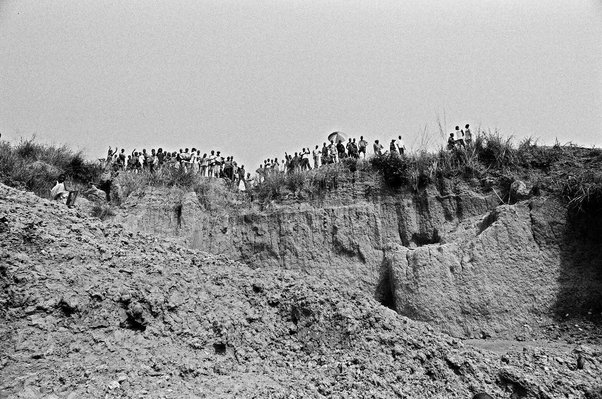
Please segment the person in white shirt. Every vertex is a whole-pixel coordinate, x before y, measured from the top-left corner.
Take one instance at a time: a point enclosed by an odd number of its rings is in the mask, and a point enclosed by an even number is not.
[[[455,139],[456,137],[455,143],[460,146],[465,147],[464,136],[464,132],[458,127],[460,126],[456,126],[455,129]]]
[[[382,150],[385,148],[379,142],[379,140],[375,140],[374,145],[373,143],[373,148],[375,156],[381,156],[382,154]]]
[[[366,156],[366,153],[368,142],[364,140],[363,136],[360,136],[360,140],[358,144],[358,154],[362,154],[363,152],[363,157],[365,160]]]
[[[312,151],[312,155],[314,163],[314,169],[316,169],[320,167],[321,165],[321,152],[318,145],[316,145],[314,150]]]
[[[52,200],[62,202],[66,202],[68,197],[69,193],[65,186],[65,175],[61,174],[58,179],[55,185],[51,190],[50,194]]]
[[[255,187],[255,180],[251,175],[250,173],[247,173],[246,178],[244,181],[245,185],[245,191],[247,191],[254,187]]]
[[[310,153],[309,148],[303,148],[301,153],[300,154],[300,166],[302,171],[309,170],[311,169],[311,165],[309,161],[309,157]]]
[[[404,155],[405,151],[405,145],[401,137],[402,136],[398,136],[398,139],[396,144],[398,149],[398,151],[400,155]]]
[[[470,145],[472,142],[472,134],[468,124],[465,125],[464,136],[464,140],[466,144],[466,145]]]
[[[209,164],[207,155],[205,152],[202,157],[200,159],[200,173],[202,177],[207,177],[208,167]]]
[[[333,140],[330,141],[329,150],[331,162],[338,163],[339,161],[338,156],[338,152]]]
[[[146,157],[145,157],[144,153],[138,153],[138,160],[140,167],[139,171],[141,172],[144,169],[145,165],[145,161]]]
[[[219,151],[216,152],[215,161],[215,166],[216,164],[215,171],[215,177],[219,178],[221,176],[223,169],[224,161],[224,157],[220,155],[222,153]]]
[[[208,175],[210,177],[215,177],[216,164],[216,160],[215,151],[213,150],[212,149],[208,158],[208,166],[209,164]]]

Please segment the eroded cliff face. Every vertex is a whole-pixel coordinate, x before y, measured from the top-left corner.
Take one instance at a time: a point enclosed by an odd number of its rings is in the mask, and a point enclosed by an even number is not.
[[[513,205],[501,205],[495,192],[483,193],[464,184],[451,189],[432,187],[421,193],[365,193],[365,187],[351,187],[325,200],[273,205],[263,209],[226,201],[208,210],[196,194],[163,189],[151,189],[126,201],[120,220],[131,230],[179,237],[190,247],[216,254],[222,254],[256,268],[273,267],[298,270],[371,293],[383,304],[404,315],[431,323],[456,336],[528,336],[532,330],[547,323],[561,311],[583,312],[600,302],[602,289],[601,278],[591,276],[600,270],[600,256],[594,252],[585,254],[568,232],[565,207],[556,199],[538,197]],[[574,261],[577,254],[582,260]]]
[[[374,291],[379,279],[382,262],[388,249],[400,246],[411,248],[445,241],[448,235],[455,231],[462,220],[485,213],[498,204],[495,197],[476,194],[466,189],[463,193],[442,196],[435,188],[420,195],[377,196],[341,203],[306,203],[275,206],[263,210],[247,207],[223,206],[208,212],[194,192],[186,193],[175,190],[149,189],[143,196],[129,199],[121,218],[129,228],[134,230],[181,237],[190,247],[228,256],[254,267],[276,267],[300,270],[348,284],[357,285]]]

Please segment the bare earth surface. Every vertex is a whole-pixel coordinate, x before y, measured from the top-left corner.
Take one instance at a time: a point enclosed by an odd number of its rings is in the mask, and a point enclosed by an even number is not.
[[[412,321],[379,304],[372,297],[311,277],[284,270],[253,270],[241,264],[180,246],[168,240],[129,232],[116,224],[105,224],[58,204],[0,185],[0,398],[198,397],[287,398],[324,397],[359,398],[467,398],[482,390],[502,399],[514,393],[525,398],[593,397],[602,385],[602,358],[598,344],[521,345],[504,347],[462,341],[440,333],[425,324]],[[577,367],[580,356],[583,368]]]

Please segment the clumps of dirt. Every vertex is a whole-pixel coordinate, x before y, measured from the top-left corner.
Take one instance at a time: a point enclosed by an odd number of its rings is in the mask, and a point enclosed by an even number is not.
[[[61,206],[0,185],[0,219],[3,227],[0,243],[0,370],[0,397],[32,398],[117,397],[243,397],[305,398],[310,397],[382,398],[399,397],[426,398],[468,398],[478,392],[488,392],[495,397],[508,397],[513,393],[525,398],[580,397],[601,387],[602,363],[599,353],[590,348],[566,354],[558,361],[557,354],[541,351],[535,356],[512,353],[501,355],[464,346],[461,341],[436,332],[426,324],[414,322],[377,303],[373,298],[324,281],[285,270],[254,270],[225,258],[183,248],[172,241],[127,232],[119,224],[107,224]],[[577,356],[583,357],[583,368],[577,367]]]

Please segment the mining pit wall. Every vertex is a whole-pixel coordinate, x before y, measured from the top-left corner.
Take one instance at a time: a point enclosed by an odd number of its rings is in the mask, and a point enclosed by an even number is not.
[[[336,193],[328,199],[272,204],[257,206],[221,200],[207,207],[207,198],[177,189],[151,188],[127,198],[117,218],[130,230],[178,238],[189,246],[245,263],[254,268],[282,268],[298,270],[371,293],[384,305],[414,319],[426,321],[455,336],[470,337],[528,337],[533,330],[550,323],[557,318],[601,311],[602,290],[600,236],[585,225],[592,221],[569,222],[566,206],[556,197],[535,197],[510,205],[502,203],[494,190],[488,193],[463,185],[452,191],[431,187],[419,193],[405,192],[364,195],[364,189],[337,198]]]

